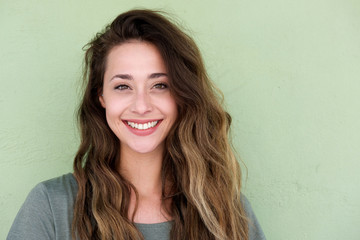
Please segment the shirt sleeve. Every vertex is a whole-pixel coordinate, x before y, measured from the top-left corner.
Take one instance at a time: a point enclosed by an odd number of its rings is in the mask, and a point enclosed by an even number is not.
[[[241,200],[242,202],[249,221],[248,223],[249,227],[249,240],[266,240],[266,238],[258,221],[253,210],[252,209],[251,205],[247,198],[243,195],[241,195]]]
[[[42,240],[55,239],[55,231],[54,220],[52,211],[48,196],[47,190],[44,185],[45,184],[40,183],[30,192],[21,208],[18,213],[7,236],[7,240],[16,240],[20,239],[37,240]]]

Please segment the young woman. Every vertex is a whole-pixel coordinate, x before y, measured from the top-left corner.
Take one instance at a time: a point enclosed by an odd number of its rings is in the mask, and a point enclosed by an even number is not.
[[[240,193],[241,187],[240,167],[232,152],[228,137],[231,118],[222,108],[218,94],[208,77],[199,51],[192,39],[158,12],[147,10],[133,10],[120,15],[88,44],[85,59],[86,70],[84,76],[86,86],[78,114],[81,130],[81,143],[74,162],[74,173],[41,183],[32,190],[17,216],[7,239],[197,239],[247,239],[266,239],[245,197]]]

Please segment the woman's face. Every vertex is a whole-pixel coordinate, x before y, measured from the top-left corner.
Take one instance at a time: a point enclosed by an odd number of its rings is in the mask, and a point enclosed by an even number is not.
[[[121,151],[127,151],[141,153],[163,152],[164,145],[164,141],[175,121],[177,117],[177,109],[175,101],[170,92],[168,76],[166,67],[160,53],[156,47],[150,43],[133,40],[122,44],[113,48],[108,55],[106,68],[104,76],[103,89],[102,95],[99,99],[106,112],[106,117],[108,125],[121,142]]]

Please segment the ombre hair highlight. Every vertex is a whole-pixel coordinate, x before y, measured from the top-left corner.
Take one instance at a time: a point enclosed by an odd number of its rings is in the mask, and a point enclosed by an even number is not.
[[[171,214],[173,221],[170,236],[171,240],[190,239],[197,239],[221,240],[234,239],[248,240],[248,225],[244,209],[240,199],[241,179],[241,171],[228,139],[231,117],[222,107],[222,96],[212,83],[207,75],[201,55],[194,41],[177,26],[164,17],[164,13],[148,10],[133,10],[121,14],[86,46],[84,77],[85,87],[78,113],[81,135],[81,141],[79,149],[74,160],[74,174],[78,183],[78,192],[74,208],[74,216],[72,226],[72,239],[118,239],[133,240],[143,239],[141,232],[137,230],[132,219],[128,218],[131,189],[137,194],[135,187],[116,170],[120,160],[120,142],[108,126],[105,115],[105,109],[101,106],[99,99],[102,89],[107,57],[112,48],[131,40],[136,40],[148,42],[156,46],[161,54],[168,71],[170,92],[175,99],[178,110],[178,117],[166,140],[162,170],[163,200],[172,199],[171,208],[166,210]]]

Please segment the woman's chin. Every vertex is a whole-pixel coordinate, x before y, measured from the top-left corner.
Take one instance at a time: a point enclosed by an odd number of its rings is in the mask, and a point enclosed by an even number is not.
[[[131,144],[127,146],[127,148],[121,150],[124,151],[128,151],[133,153],[142,154],[150,154],[155,153],[162,152],[163,146],[163,145],[145,144]]]

